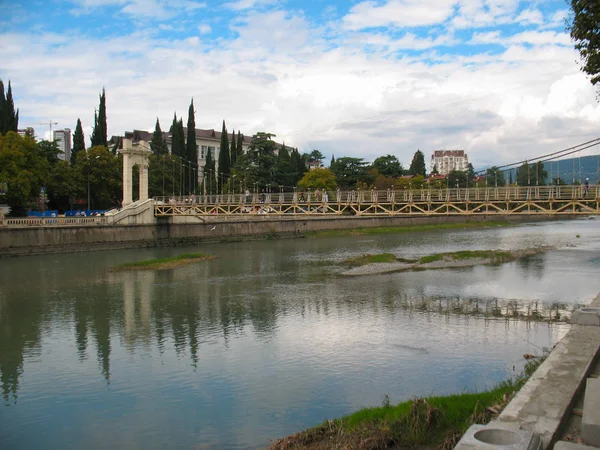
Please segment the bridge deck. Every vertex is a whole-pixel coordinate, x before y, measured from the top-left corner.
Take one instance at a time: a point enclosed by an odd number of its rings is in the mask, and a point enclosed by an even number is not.
[[[547,215],[600,214],[600,186],[594,186],[587,189],[583,186],[556,186],[522,187],[511,186],[507,187],[452,189],[337,191],[331,196],[316,192],[272,193],[228,194],[176,197],[155,197],[155,216],[200,216],[254,214],[331,216],[342,215],[369,216],[397,216],[416,215],[423,216],[446,215],[499,215],[542,214]]]

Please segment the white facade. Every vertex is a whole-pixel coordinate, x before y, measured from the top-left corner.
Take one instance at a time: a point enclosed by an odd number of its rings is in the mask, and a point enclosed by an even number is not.
[[[453,170],[466,171],[469,163],[467,154],[462,150],[436,150],[432,153],[430,171],[433,171],[435,167],[440,175],[446,175]]]
[[[53,139],[57,141],[58,146],[62,153],[58,155],[59,159],[69,162],[72,148],[72,144],[71,129],[66,128],[62,130],[53,130]]]

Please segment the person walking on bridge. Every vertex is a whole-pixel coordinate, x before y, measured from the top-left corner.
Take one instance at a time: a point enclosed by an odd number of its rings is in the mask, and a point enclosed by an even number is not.
[[[584,183],[584,196],[587,196],[589,193],[589,178],[586,178],[585,182]]]

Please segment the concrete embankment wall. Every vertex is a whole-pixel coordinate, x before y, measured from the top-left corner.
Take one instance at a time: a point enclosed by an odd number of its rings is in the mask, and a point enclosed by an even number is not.
[[[198,223],[175,223],[169,218],[159,218],[156,224],[148,225],[98,225],[76,226],[37,226],[14,228],[0,228],[0,257],[34,254],[56,253],[187,244],[243,239],[258,239],[277,236],[282,237],[298,236],[305,232],[366,227],[386,227],[408,225],[496,221],[522,222],[527,221],[556,220],[550,216],[530,215],[501,217],[491,216],[466,217],[462,216],[428,217],[381,217],[367,218],[347,217],[281,218],[270,216],[250,217],[243,220],[225,220],[212,217],[210,221]]]

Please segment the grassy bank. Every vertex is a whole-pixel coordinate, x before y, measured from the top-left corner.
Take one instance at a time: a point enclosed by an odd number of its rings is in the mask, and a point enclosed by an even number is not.
[[[528,361],[522,374],[515,379],[510,379],[501,383],[493,389],[485,392],[423,398],[391,405],[386,398],[381,407],[363,409],[343,418],[325,422],[321,425],[288,437],[275,441],[269,448],[273,450],[308,449],[312,450],[355,449],[399,449],[412,448],[431,449],[435,448],[452,449],[471,423],[485,424],[497,415],[508,402],[513,394],[520,389],[543,360],[542,357]]]
[[[462,251],[443,253],[428,255],[419,259],[419,264],[426,264],[438,261],[460,261],[472,259],[484,259],[494,263],[508,262],[517,259],[516,255],[509,251],[493,250],[475,250],[473,251]]]
[[[188,253],[175,256],[135,262],[122,264],[113,268],[114,271],[133,270],[160,270],[169,269],[188,264],[216,258],[213,256],[201,253]]]
[[[305,232],[304,235],[308,237],[324,237],[347,236],[387,234],[415,232],[443,230],[462,229],[493,228],[515,226],[515,224],[504,221],[487,221],[485,222],[446,223],[433,224],[413,225],[390,227],[360,228],[334,230],[312,231]]]
[[[367,254],[356,257],[345,261],[345,264],[352,266],[361,266],[374,263],[382,263],[405,262],[409,262],[406,260],[399,260],[394,254],[386,253],[381,254]],[[412,262],[417,262],[415,261],[409,261]]]

